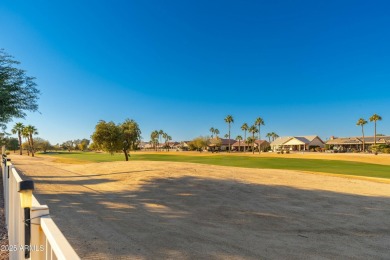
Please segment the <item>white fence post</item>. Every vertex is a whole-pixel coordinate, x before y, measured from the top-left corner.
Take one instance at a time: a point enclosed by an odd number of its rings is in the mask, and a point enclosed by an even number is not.
[[[49,208],[45,205],[41,205],[32,194],[33,205],[30,211],[31,229],[31,238],[29,247],[30,251],[30,259],[70,259],[75,260],[80,259],[74,250],[49,215]],[[22,181],[24,182],[17,171],[3,153],[1,165],[4,186],[5,214],[8,232],[9,248],[9,260],[25,260],[25,255],[25,213],[22,207],[18,188]]]
[[[47,205],[44,205],[34,206],[35,203],[33,203],[33,207],[31,209],[31,259],[45,259],[45,252],[46,250],[45,245],[46,241],[46,237],[40,225],[41,225],[41,217],[48,216],[49,214],[49,209]]]

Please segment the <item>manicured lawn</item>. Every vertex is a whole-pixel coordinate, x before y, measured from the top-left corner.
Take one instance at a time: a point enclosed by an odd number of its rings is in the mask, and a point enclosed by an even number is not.
[[[247,156],[234,156],[224,155],[202,156],[180,155],[173,154],[171,155],[165,154],[152,154],[132,153],[129,160],[156,161],[161,161],[184,162],[236,167],[255,168],[280,169],[295,170],[341,174],[382,178],[390,178],[390,166],[357,162],[334,160],[306,159],[286,158],[253,157]],[[74,152],[70,153],[64,152],[47,155],[63,158],[68,158],[85,161],[94,162],[100,162],[121,161],[125,160],[123,154],[118,154],[112,155],[104,153],[80,152]]]

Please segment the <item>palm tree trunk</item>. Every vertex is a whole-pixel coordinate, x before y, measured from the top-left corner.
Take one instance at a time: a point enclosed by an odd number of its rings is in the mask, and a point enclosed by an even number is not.
[[[246,137],[246,129],[244,132],[244,154],[246,151],[246,146],[247,142]]]
[[[254,155],[254,147],[255,139],[255,135],[253,131],[253,135],[252,146],[252,151]]]
[[[230,122],[229,124],[229,154],[231,149],[230,138]]]
[[[29,157],[30,153],[30,142],[28,137],[26,138],[27,140],[27,145],[28,143],[27,148],[27,154]]]
[[[362,129],[363,143],[363,153],[365,150],[365,142],[364,129],[363,125],[362,124]]]
[[[22,140],[20,131],[19,130],[18,134],[20,149],[20,155],[22,155],[22,149],[23,151],[22,146]]]
[[[260,123],[258,126],[259,128],[258,138],[260,142]],[[259,148],[258,151],[260,155],[260,149],[261,151],[260,147],[260,143],[259,144]]]
[[[376,121],[374,121],[374,145],[376,145]]]
[[[261,136],[260,127],[260,123],[259,126],[259,133],[258,137],[259,141],[259,155],[261,152],[261,144],[260,140]]]
[[[32,134],[30,134],[31,149],[32,158],[33,156],[34,158],[34,146],[33,141]]]

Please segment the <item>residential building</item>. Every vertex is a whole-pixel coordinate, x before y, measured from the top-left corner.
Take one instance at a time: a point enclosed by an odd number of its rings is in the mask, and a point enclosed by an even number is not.
[[[272,151],[277,151],[281,149],[287,149],[291,151],[306,151],[318,147],[322,148],[325,147],[325,143],[319,136],[315,135],[311,135],[307,136],[292,136],[280,137],[276,139],[270,144],[271,146]]]
[[[332,136],[326,143],[327,147],[328,145],[329,150],[344,151],[362,151],[363,149],[363,137],[347,137],[339,138]],[[376,144],[379,145],[390,145],[390,136],[377,136],[376,139]],[[364,138],[365,148],[366,150],[370,150],[370,149],[375,143],[375,139],[373,136],[369,136]]]

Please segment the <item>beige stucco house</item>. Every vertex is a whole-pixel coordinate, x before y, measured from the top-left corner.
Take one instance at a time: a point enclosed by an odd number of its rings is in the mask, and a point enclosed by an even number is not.
[[[287,149],[291,151],[301,151],[310,150],[311,148],[318,147],[322,148],[326,145],[325,144],[319,136],[315,135],[312,135],[308,136],[292,136],[280,137],[271,142],[271,147],[272,151],[276,151],[280,149]]]

